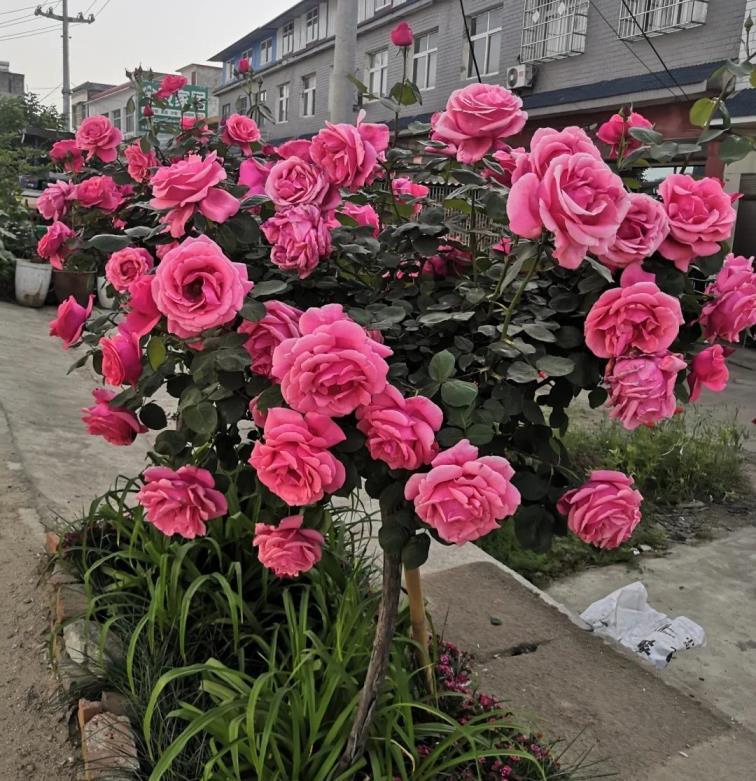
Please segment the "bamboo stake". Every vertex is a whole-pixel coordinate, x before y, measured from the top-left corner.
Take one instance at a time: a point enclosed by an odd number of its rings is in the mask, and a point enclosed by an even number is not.
[[[429,693],[434,692],[434,681],[429,652],[430,635],[427,626],[427,621],[420,572],[420,568],[405,569],[404,574],[409,603],[412,639],[417,645],[417,659],[419,666],[423,669],[426,683]]]

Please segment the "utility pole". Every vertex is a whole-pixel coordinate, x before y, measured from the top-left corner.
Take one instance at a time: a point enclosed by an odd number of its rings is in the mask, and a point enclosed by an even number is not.
[[[354,119],[354,101],[355,87],[347,77],[354,74],[356,63],[356,55],[358,8],[357,0],[338,0],[335,24],[335,34],[334,55],[329,98],[330,120],[336,123],[352,123]]]
[[[92,13],[86,18],[81,12],[74,16],[68,16],[68,0],[62,0],[62,15],[53,14],[53,8],[49,7],[45,12],[40,5],[34,11],[36,16],[41,16],[62,22],[63,54],[63,84],[62,89],[64,130],[71,130],[71,108],[70,104],[71,98],[70,71],[69,42],[69,24],[83,23],[90,24],[96,20]]]

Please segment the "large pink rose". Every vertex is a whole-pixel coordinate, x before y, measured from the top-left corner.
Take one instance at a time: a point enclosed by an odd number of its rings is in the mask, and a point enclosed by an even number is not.
[[[650,196],[640,193],[629,193],[630,207],[618,230],[614,241],[604,254],[598,257],[610,269],[624,268],[633,263],[639,262],[651,256],[658,248],[669,232],[669,223],[665,210],[661,203]]]
[[[451,448],[442,452],[433,459],[429,473],[411,475],[405,486],[405,498],[413,501],[418,517],[438,532],[439,536],[447,542],[459,544],[480,538],[498,527],[497,522],[513,514],[519,506],[521,499],[519,492],[510,481],[515,472],[507,459],[497,456],[478,457],[478,449],[465,438]]]
[[[41,258],[48,259],[53,267],[57,269],[62,269],[65,258],[70,248],[70,240],[76,236],[75,232],[66,225],[59,221],[55,221],[48,227],[44,236],[40,238],[37,244],[37,253]]]
[[[621,472],[605,470],[592,471],[588,481],[578,488],[565,492],[557,504],[558,511],[567,517],[569,529],[581,539],[600,548],[613,549],[628,540],[641,519],[640,506],[643,498],[639,491],[633,488],[633,479]]]
[[[699,352],[692,360],[688,380],[690,391],[690,401],[695,402],[700,396],[702,389],[707,388],[714,392],[720,392],[724,390],[729,380],[729,372],[725,358],[735,350],[718,345],[714,345]]]
[[[376,239],[380,231],[380,217],[373,207],[369,204],[363,205],[347,201],[340,206],[340,211],[355,220],[361,226],[369,226],[373,228],[373,235]]]
[[[281,383],[281,393],[291,407],[301,412],[314,412],[331,416],[347,415],[360,406],[368,405],[372,397],[386,389],[388,368],[385,358],[392,354],[391,349],[369,337],[364,329],[345,315],[341,304],[331,304],[318,308],[310,308],[300,317],[299,326],[301,336],[284,341],[275,350],[273,355],[272,376]]]
[[[62,166],[64,170],[69,173],[78,173],[84,168],[84,159],[81,150],[73,139],[64,139],[54,143],[49,154],[51,160],[57,164]]]
[[[396,387],[387,385],[383,392],[373,397],[369,405],[357,409],[357,427],[366,437],[368,451],[373,459],[383,461],[392,469],[402,469],[415,470],[431,461],[438,451],[435,434],[440,428],[443,420],[443,414],[439,407],[424,396],[416,396],[405,399]]]
[[[677,407],[674,391],[678,373],[687,366],[680,355],[668,352],[649,355],[629,356],[614,358],[608,363],[604,379],[609,391],[610,418],[619,420],[626,429],[632,430],[641,425],[652,426],[659,421],[673,416]]]
[[[79,126],[75,135],[76,144],[79,149],[87,153],[87,161],[97,156],[102,162],[109,163],[114,162],[117,157],[117,148],[122,140],[122,133],[111,124],[107,117],[98,115],[85,118]]]
[[[154,94],[154,98],[161,100],[167,99],[187,85],[188,81],[187,78],[181,75],[169,74],[164,76],[158,88]]]
[[[249,188],[245,197],[249,197],[253,195],[261,195],[265,194],[265,185],[273,165],[273,162],[263,162],[253,157],[243,161],[240,166],[238,183]]]
[[[70,206],[70,201],[75,198],[75,187],[65,180],[60,180],[48,185],[47,187],[37,200],[36,205],[38,211],[46,220],[60,220],[68,213]]]
[[[280,211],[263,223],[261,227],[266,239],[273,245],[270,258],[273,263],[280,268],[289,271],[296,271],[301,280],[308,277],[314,270],[322,259],[329,255],[332,248],[331,229],[340,225],[331,212],[321,212],[319,207],[308,204],[288,208]]]
[[[258,321],[245,321],[239,326],[238,332],[250,335],[244,345],[251,358],[251,370],[256,373],[267,377],[271,376],[273,352],[278,345],[287,339],[299,336],[298,322],[302,311],[281,301],[270,301],[265,303],[266,314]]]
[[[753,269],[753,257],[736,256],[731,253],[726,258],[722,268],[717,275],[714,282],[708,285],[705,292],[714,298],[703,306],[700,321],[706,339],[712,341],[717,338],[732,342],[739,342],[740,333],[756,324],[756,274]]]
[[[339,201],[339,194],[323,171],[310,162],[295,156],[274,163],[265,182],[265,192],[278,209],[307,204],[315,205],[322,209],[333,209]]]
[[[311,158],[329,178],[333,184],[352,190],[359,189],[372,179],[378,162],[382,160],[389,143],[389,129],[387,125],[364,123],[360,115],[357,125],[325,123],[326,127],[313,137],[310,152]]]
[[[158,266],[152,282],[152,292],[157,308],[168,317],[168,330],[182,338],[194,337],[205,331],[225,324],[234,319],[243,305],[244,298],[254,284],[248,280],[246,264],[231,262],[217,244],[205,235],[194,238],[187,238],[177,247],[167,253]]]
[[[261,134],[257,124],[252,118],[239,114],[233,114],[227,118],[222,128],[220,137],[223,142],[230,146],[234,145],[240,147],[244,155],[249,156],[252,154],[251,144],[258,142],[261,138]]]
[[[99,343],[102,354],[102,374],[106,383],[113,386],[128,384],[135,386],[141,376],[142,364],[142,353],[139,341],[139,335],[126,329],[122,326],[114,336],[102,338]]]
[[[617,232],[629,209],[630,202],[621,179],[602,161],[585,152],[572,155],[565,154],[554,158],[541,178],[534,172],[526,173],[512,185],[507,203],[511,231],[525,238],[538,238],[544,227],[555,235],[554,256],[560,266],[571,269],[577,268],[588,253],[604,254],[614,242]]]
[[[294,156],[306,161],[312,162],[311,150],[313,142],[309,139],[292,139],[282,143],[265,154],[273,153],[277,154],[280,158],[285,159]]]
[[[446,142],[448,151],[454,154],[459,162],[466,164],[474,164],[483,158],[485,154],[496,148],[503,139],[517,134],[522,130],[528,116],[522,109],[522,100],[504,87],[494,84],[475,83],[453,92],[448,99],[445,110],[432,118],[431,140]]]
[[[109,213],[115,211],[124,201],[123,194],[114,180],[108,175],[90,177],[77,185],[73,196],[80,205],[87,208],[97,208]]]
[[[151,169],[156,168],[158,164],[157,156],[152,149],[145,153],[142,148],[140,142],[138,141],[125,148],[124,153],[127,163],[127,169],[129,176],[136,181],[142,183],[148,181],[151,175]]]
[[[132,283],[152,269],[154,265],[154,260],[149,251],[143,248],[128,246],[111,254],[105,266],[105,275],[109,283],[119,292],[126,292]]]
[[[260,563],[280,577],[295,577],[310,570],[321,558],[324,541],[323,535],[315,529],[302,528],[303,515],[292,515],[281,520],[278,525],[256,524],[253,541],[253,545],[258,548],[258,556]]]
[[[293,410],[278,407],[268,410],[264,426],[264,438],[255,443],[249,462],[255,470],[260,481],[290,506],[304,506],[320,500],[328,493],[336,492],[345,482],[345,470],[343,464],[329,452],[328,448],[332,447],[345,439],[343,431],[328,417],[313,413],[303,415]]]
[[[620,114],[615,114],[606,122],[601,125],[597,132],[597,137],[611,147],[610,152],[610,159],[616,159],[619,155],[621,149],[624,154],[641,146],[641,143],[629,134],[630,128],[653,128],[652,123],[642,115],[636,112],[631,112],[627,118]]]
[[[586,345],[596,356],[604,358],[623,355],[633,350],[645,353],[656,353],[667,349],[677,336],[680,326],[684,321],[679,300],[661,291],[654,282],[641,281],[621,287],[612,288],[604,292],[593,305],[586,318],[584,326]]]
[[[95,401],[94,405],[82,409],[82,419],[89,434],[103,437],[108,442],[113,445],[124,446],[132,444],[139,433],[146,433],[148,429],[139,421],[133,412],[123,407],[111,406],[110,402],[116,396],[115,392],[102,388],[96,388],[92,392]]]
[[[49,335],[58,337],[62,339],[64,349],[67,349],[80,340],[84,325],[93,308],[93,296],[89,295],[88,306],[84,307],[77,303],[74,297],[70,296],[58,306],[56,318],[49,323]]]
[[[527,173],[534,173],[539,179],[544,176],[552,161],[562,155],[587,154],[599,161],[603,159],[599,150],[584,130],[576,126],[568,126],[561,130],[556,130],[552,128],[537,128],[530,141],[530,153],[518,152],[514,154],[515,167],[512,173],[512,184]]]
[[[128,288],[129,297],[126,303],[127,314],[121,325],[122,330],[131,332],[140,337],[149,334],[162,316],[156,305],[152,292],[153,277],[146,275],[138,277]]]
[[[719,243],[730,238],[736,218],[731,196],[725,192],[719,180],[709,177],[698,180],[683,174],[671,174],[659,186],[658,191],[669,219],[670,233],[660,246],[659,251],[663,257],[673,261],[676,267],[686,273],[690,264],[696,257],[711,255],[719,251]]]
[[[193,214],[196,208],[208,219],[221,224],[238,212],[240,202],[230,193],[216,186],[226,178],[225,168],[217,161],[217,152],[212,152],[203,159],[197,154],[189,154],[186,159],[177,162],[170,166],[159,168],[150,180],[153,194],[151,204],[154,208],[170,210],[160,220],[169,226],[171,236],[178,239],[184,235],[186,222]]]
[[[145,484],[137,494],[137,500],[144,509],[146,519],[167,536],[178,534],[187,540],[206,534],[206,522],[224,515],[228,512],[227,501],[223,493],[215,489],[214,477],[208,470],[187,464],[175,471],[167,467],[150,467],[144,471]]]

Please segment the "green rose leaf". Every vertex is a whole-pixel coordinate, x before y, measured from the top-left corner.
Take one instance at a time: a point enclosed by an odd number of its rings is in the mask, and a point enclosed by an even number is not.
[[[181,411],[181,416],[185,423],[194,431],[199,434],[208,436],[214,432],[218,422],[218,415],[215,406],[209,402],[201,402],[194,406],[187,407]]]
[[[444,402],[453,407],[463,407],[467,406],[473,402],[477,396],[478,392],[477,386],[473,383],[460,380],[452,379],[444,382],[441,387],[441,396]]]
[[[564,357],[550,355],[546,355],[536,360],[536,367],[548,375],[554,377],[565,376],[571,373],[575,366],[574,361],[568,358]]]
[[[507,378],[517,383],[525,383],[535,381],[538,379],[538,372],[536,368],[522,361],[515,361],[509,368],[507,372]]]
[[[167,350],[164,342],[161,337],[152,336],[147,346],[146,351],[148,362],[151,368],[155,371],[163,364],[167,356]]]
[[[167,418],[163,409],[157,403],[149,403],[142,408],[139,414],[139,418],[144,425],[153,430],[159,430],[165,428],[167,424]]]
[[[444,350],[435,354],[431,359],[428,369],[429,376],[436,382],[444,382],[454,375],[455,357],[449,350]]]

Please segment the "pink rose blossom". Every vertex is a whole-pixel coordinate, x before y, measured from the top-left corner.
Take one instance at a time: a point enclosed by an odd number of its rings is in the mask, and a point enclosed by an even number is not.
[[[421,270],[423,274],[429,274],[442,279],[448,276],[460,276],[468,272],[472,263],[472,256],[469,251],[449,245],[439,245],[437,254],[425,259]]]
[[[511,187],[513,180],[512,176],[517,166],[518,159],[523,158],[527,159],[528,155],[527,151],[522,147],[513,148],[506,144],[501,144],[501,148],[493,152],[491,156],[503,171],[501,172],[496,171],[489,167],[485,167],[482,172],[484,176],[507,188]]]
[[[280,211],[263,223],[261,227],[266,238],[272,245],[270,261],[280,268],[289,271],[296,271],[300,279],[308,277],[318,265],[321,260],[329,255],[332,248],[331,229],[340,225],[331,212],[323,212],[316,206],[308,204],[289,208]]]
[[[186,77],[179,75],[169,74],[164,76],[158,88],[155,92],[153,98],[160,100],[165,100],[186,86],[188,82]]]
[[[258,557],[261,564],[272,571],[279,577],[296,577],[308,571],[320,561],[324,542],[323,534],[314,529],[302,528],[303,515],[292,515],[283,519],[276,525],[256,523],[253,544],[258,550]]]
[[[146,153],[142,150],[140,142],[138,141],[125,148],[124,153],[127,163],[127,170],[132,179],[140,183],[147,182],[151,175],[151,169],[158,167],[158,161],[155,152],[151,149]]]
[[[620,471],[598,470],[590,473],[589,480],[581,486],[564,493],[557,504],[557,510],[568,518],[568,528],[584,542],[606,549],[616,548],[631,537],[633,531],[641,519],[640,506],[643,498],[639,491],[633,488],[634,480]]]
[[[114,336],[101,338],[99,345],[102,354],[102,374],[106,383],[113,386],[128,384],[135,387],[140,377],[142,369],[142,354],[138,334],[128,331],[122,326]]]
[[[677,405],[674,391],[678,373],[687,366],[680,355],[668,352],[647,355],[615,357],[607,365],[605,379],[609,392],[610,418],[619,420],[626,429],[632,430],[641,425],[652,426],[659,421],[674,416]]]
[[[142,111],[142,115],[146,118],[150,118],[154,115],[154,111],[149,103],[143,107]]]
[[[249,412],[253,422],[258,429],[263,430],[267,419],[267,410],[260,409],[259,404],[260,394],[259,394],[250,400],[248,407]]]
[[[293,206],[309,204],[317,206],[322,210],[333,209],[340,200],[338,192],[333,186],[323,171],[310,162],[295,156],[274,163],[265,182],[265,192],[278,210]]]
[[[205,235],[194,238],[187,238],[177,247],[166,254],[158,266],[152,282],[152,291],[157,308],[168,317],[167,329],[181,338],[192,338],[209,329],[223,325],[234,319],[243,305],[244,298],[254,284],[248,280],[248,273],[246,264],[231,262],[217,244]]]
[[[350,217],[361,226],[369,226],[373,228],[373,236],[377,238],[380,231],[380,219],[378,214],[370,204],[357,204],[353,202],[346,201],[340,206],[340,211]]]
[[[215,489],[214,478],[208,470],[187,464],[175,471],[167,467],[150,467],[144,471],[145,484],[137,494],[137,500],[144,509],[145,519],[167,536],[177,534],[186,539],[192,539],[206,534],[206,522],[224,515],[228,512],[227,501],[223,493]]]
[[[714,392],[720,392],[724,390],[729,380],[729,372],[726,362],[726,357],[735,351],[730,348],[726,348],[720,345],[714,345],[699,352],[692,360],[688,380],[690,391],[690,401],[695,402],[700,396],[701,392],[704,387]]]
[[[405,498],[414,502],[415,510],[420,519],[435,530],[445,542],[460,544],[477,539],[498,528],[497,522],[513,514],[520,504],[521,496],[510,480],[515,473],[507,459],[497,456],[478,457],[478,449],[465,438],[451,448],[442,452],[433,459],[430,472],[411,475],[405,486]]]
[[[60,180],[48,185],[47,187],[37,200],[36,205],[38,211],[46,220],[59,220],[66,216],[70,207],[70,202],[75,196],[75,187],[68,182]]]
[[[162,316],[155,303],[152,292],[153,277],[144,274],[131,283],[128,289],[129,296],[125,306],[127,310],[127,314],[121,326],[122,330],[130,332],[142,337],[150,333]]]
[[[428,196],[430,191],[427,186],[417,183],[406,177],[397,177],[391,181],[393,195],[400,204],[405,204],[414,199],[422,199]],[[415,216],[420,213],[423,207],[422,203],[417,202],[412,204],[412,212]]]
[[[527,238],[538,238],[544,227],[555,235],[554,256],[560,266],[570,269],[578,268],[588,252],[604,255],[614,242],[617,232],[629,209],[630,202],[621,179],[602,161],[585,152],[571,155],[564,154],[552,159],[542,178],[535,172],[526,173],[512,185],[507,203],[511,229],[515,234]]]
[[[277,407],[268,410],[265,422],[263,439],[255,442],[249,462],[256,472],[259,480],[270,490],[290,506],[304,506],[320,500],[328,493],[336,492],[345,482],[345,470],[343,464],[327,450],[345,439],[344,433],[329,417],[313,413],[301,414],[293,410]]]
[[[624,268],[633,263],[640,262],[654,254],[669,233],[669,223],[665,210],[661,203],[650,196],[640,193],[629,193],[630,207],[618,230],[614,241],[604,254],[598,257],[610,269]]]
[[[576,126],[568,126],[561,130],[556,130],[552,128],[536,128],[530,143],[530,152],[518,152],[514,154],[515,162],[515,167],[512,173],[512,183],[516,182],[527,173],[534,173],[539,179],[543,177],[554,159],[562,155],[586,154],[598,161],[603,160],[599,150],[584,130]]]
[[[346,316],[340,304],[330,304],[317,308],[310,308],[300,317],[299,326],[301,336],[283,341],[273,352],[272,376],[281,383],[281,393],[291,407],[301,412],[314,412],[331,416],[342,416],[370,403],[371,398],[385,389],[388,366],[385,359],[393,353],[390,348],[371,339],[362,327]]]
[[[440,408],[425,396],[416,396],[405,399],[396,387],[387,385],[383,392],[374,396],[368,405],[357,409],[357,427],[367,438],[366,445],[372,459],[384,461],[391,469],[417,470],[420,466],[430,463],[439,450],[434,435],[442,426],[443,414]]]
[[[93,306],[93,298],[91,294],[86,307],[79,305],[72,294],[58,306],[56,318],[49,323],[49,335],[58,337],[62,339],[64,349],[68,349],[80,340],[85,322],[92,312]]]
[[[240,74],[245,74],[249,72],[251,68],[250,61],[248,57],[241,57],[237,64],[237,69]]]
[[[703,306],[700,321],[705,337],[709,341],[719,338],[732,342],[739,342],[740,333],[756,325],[756,274],[753,269],[753,257],[736,256],[731,252],[725,259],[723,266],[712,283],[707,286],[705,292],[714,298]]]
[[[105,266],[105,276],[114,289],[122,293],[127,291],[132,283],[152,269],[155,263],[149,251],[143,248],[128,246],[111,254]]]
[[[69,250],[69,242],[76,236],[75,232],[66,225],[59,221],[55,221],[48,227],[44,236],[40,238],[37,244],[37,253],[41,258],[49,260],[52,266],[57,269],[62,269],[66,254]]]
[[[606,290],[593,305],[586,318],[584,326],[586,345],[597,357],[606,358],[624,355],[633,350],[645,353],[654,353],[666,350],[676,338],[680,327],[684,322],[679,300],[661,291],[654,282],[640,281],[629,285]]]
[[[390,35],[391,41],[394,45],[400,48],[405,48],[413,45],[414,39],[412,28],[406,21],[400,21],[392,30]]]
[[[84,168],[84,159],[81,150],[73,139],[64,139],[54,143],[49,154],[51,160],[57,164],[62,166],[65,172],[72,173],[78,173]]]
[[[725,193],[719,180],[709,177],[698,180],[683,174],[671,174],[659,186],[658,191],[669,219],[670,233],[660,246],[659,251],[662,256],[672,261],[679,270],[687,272],[689,265],[695,258],[711,255],[719,251],[719,243],[730,238],[736,218],[736,212],[732,204],[731,196]]]
[[[154,208],[170,210],[160,220],[169,226],[172,238],[180,238],[184,235],[186,222],[193,214],[197,207],[207,219],[221,224],[238,212],[239,202],[234,196],[216,186],[226,178],[226,172],[217,159],[217,153],[211,152],[204,159],[195,154],[189,154],[186,159],[177,162],[170,166],[162,167],[157,170],[150,180],[153,194],[151,204]]]
[[[492,250],[506,254],[510,253],[512,249],[512,240],[509,236],[504,236],[495,244],[491,247]]]
[[[155,254],[159,260],[163,259],[167,253],[179,246],[179,242],[174,240],[169,242],[156,245],[155,250]]]
[[[147,432],[147,427],[141,424],[134,413],[123,407],[111,406],[110,401],[116,396],[115,392],[102,388],[96,388],[92,392],[95,401],[94,405],[82,409],[82,419],[89,434],[103,437],[108,443],[119,446],[127,446],[133,443],[138,434]]]
[[[272,153],[276,154],[281,158],[285,159],[293,156],[312,163],[311,151],[312,141],[308,139],[292,139],[272,148]]]
[[[310,152],[312,160],[329,178],[334,185],[355,191],[373,179],[377,163],[383,160],[389,141],[389,127],[384,124],[372,124],[363,122],[361,113],[356,125],[325,123],[326,127],[313,137]]]
[[[122,140],[122,132],[115,128],[106,117],[99,115],[85,118],[76,131],[75,140],[78,148],[87,153],[87,161],[97,156],[103,163],[110,163],[115,161],[117,157],[117,148]]]
[[[522,109],[522,100],[504,87],[494,84],[475,83],[451,93],[444,111],[434,115],[431,121],[431,140],[445,142],[449,153],[454,154],[460,163],[473,164],[479,161],[490,151],[496,149],[505,138],[515,135],[522,130],[528,116]]]
[[[252,151],[251,144],[258,142],[261,138],[261,134],[256,122],[252,118],[236,113],[228,117],[222,128],[220,136],[223,143],[229,146],[236,146],[240,147],[244,155],[248,156],[252,155]]]
[[[640,147],[641,143],[629,134],[630,128],[653,128],[652,123],[642,115],[632,111],[626,119],[622,114],[615,114],[606,122],[601,125],[597,132],[597,137],[606,144],[610,146],[610,159],[617,159],[621,148],[624,154]]]
[[[102,176],[92,176],[75,186],[75,190],[73,196],[80,206],[87,208],[98,208],[105,212],[110,213],[118,209],[124,201],[124,195],[122,191],[110,176],[104,175]]]
[[[294,307],[280,301],[267,301],[265,305],[266,314],[259,320],[250,322],[245,320],[239,327],[238,332],[250,335],[244,346],[250,355],[252,372],[271,378],[272,360],[273,352],[278,345],[287,339],[299,336],[298,322],[302,312]]]
[[[240,166],[238,184],[249,187],[245,197],[249,197],[253,195],[264,195],[266,182],[271,170],[273,166],[273,162],[263,162],[253,157],[243,161]]]

